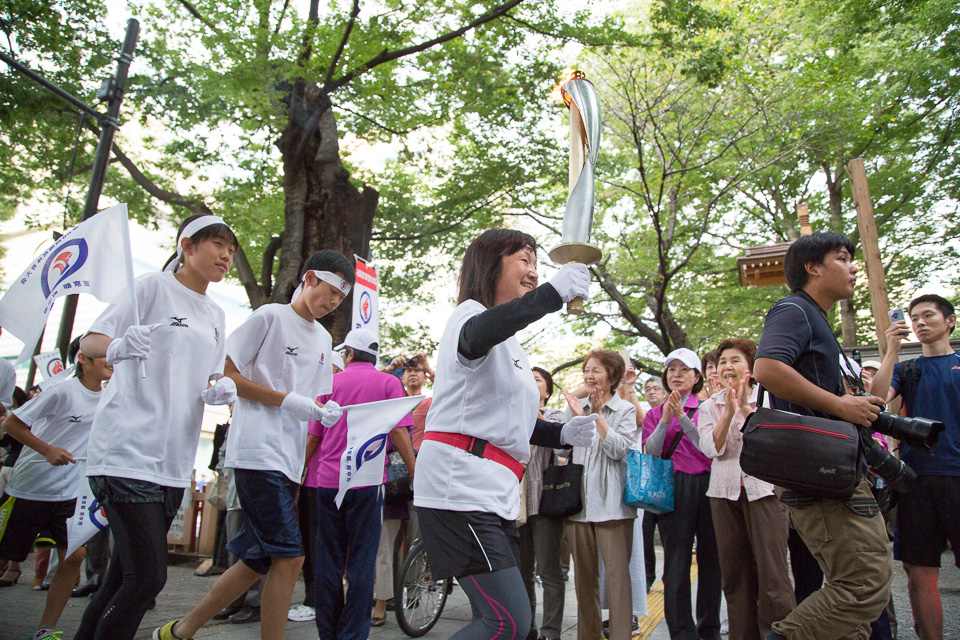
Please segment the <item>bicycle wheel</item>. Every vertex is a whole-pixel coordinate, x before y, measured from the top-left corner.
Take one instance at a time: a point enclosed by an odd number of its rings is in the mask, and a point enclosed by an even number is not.
[[[447,598],[450,579],[433,580],[425,548],[422,541],[418,540],[411,547],[398,575],[398,582],[395,594],[395,611],[398,624],[405,634],[411,637],[419,637],[427,633],[439,619]]]

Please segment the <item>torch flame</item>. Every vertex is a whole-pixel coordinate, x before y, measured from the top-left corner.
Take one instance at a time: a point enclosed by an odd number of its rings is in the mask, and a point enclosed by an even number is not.
[[[548,98],[555,102],[562,102],[569,106],[571,99],[563,90],[563,86],[572,79],[577,78],[585,78],[585,74],[581,71],[572,69],[566,69],[561,75],[556,85],[548,95]]]

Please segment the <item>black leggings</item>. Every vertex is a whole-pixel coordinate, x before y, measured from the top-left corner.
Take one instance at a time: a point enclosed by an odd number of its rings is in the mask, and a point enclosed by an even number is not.
[[[167,578],[167,532],[174,518],[165,516],[163,503],[118,503],[108,502],[105,508],[115,541],[115,548],[105,580],[88,606],[74,640],[133,640],[150,604],[163,588]]]
[[[473,618],[470,624],[451,636],[451,640],[524,640],[531,631],[531,610],[524,583],[518,567],[511,567],[495,571],[457,578],[458,582],[468,597],[471,605]]]

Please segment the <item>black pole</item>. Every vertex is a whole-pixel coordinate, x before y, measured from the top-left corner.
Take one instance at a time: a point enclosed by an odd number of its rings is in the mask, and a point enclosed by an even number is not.
[[[99,120],[103,115],[71,94],[52,83],[16,60],[4,52],[0,51],[0,61],[4,62],[43,87],[49,90],[87,114]]]
[[[109,100],[106,114],[99,117],[101,124],[101,132],[91,173],[89,185],[81,220],[86,220],[96,214],[111,153],[114,136],[119,127],[119,113],[127,81],[129,66],[132,61],[139,32],[139,22],[135,19],[129,19],[126,34],[119,58],[116,76],[105,84]],[[71,340],[77,305],[78,295],[70,295],[66,299],[57,340],[57,346],[65,363],[68,349]]]

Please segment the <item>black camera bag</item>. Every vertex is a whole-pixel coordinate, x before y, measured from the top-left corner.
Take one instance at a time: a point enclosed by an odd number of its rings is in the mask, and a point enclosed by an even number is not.
[[[761,386],[758,397],[758,409],[746,419],[743,429],[743,443],[740,458],[741,469],[747,474],[780,487],[801,492],[806,495],[844,501],[852,496],[860,480],[863,470],[861,459],[859,433],[856,426],[848,422],[798,414],[762,407],[764,390]]]

